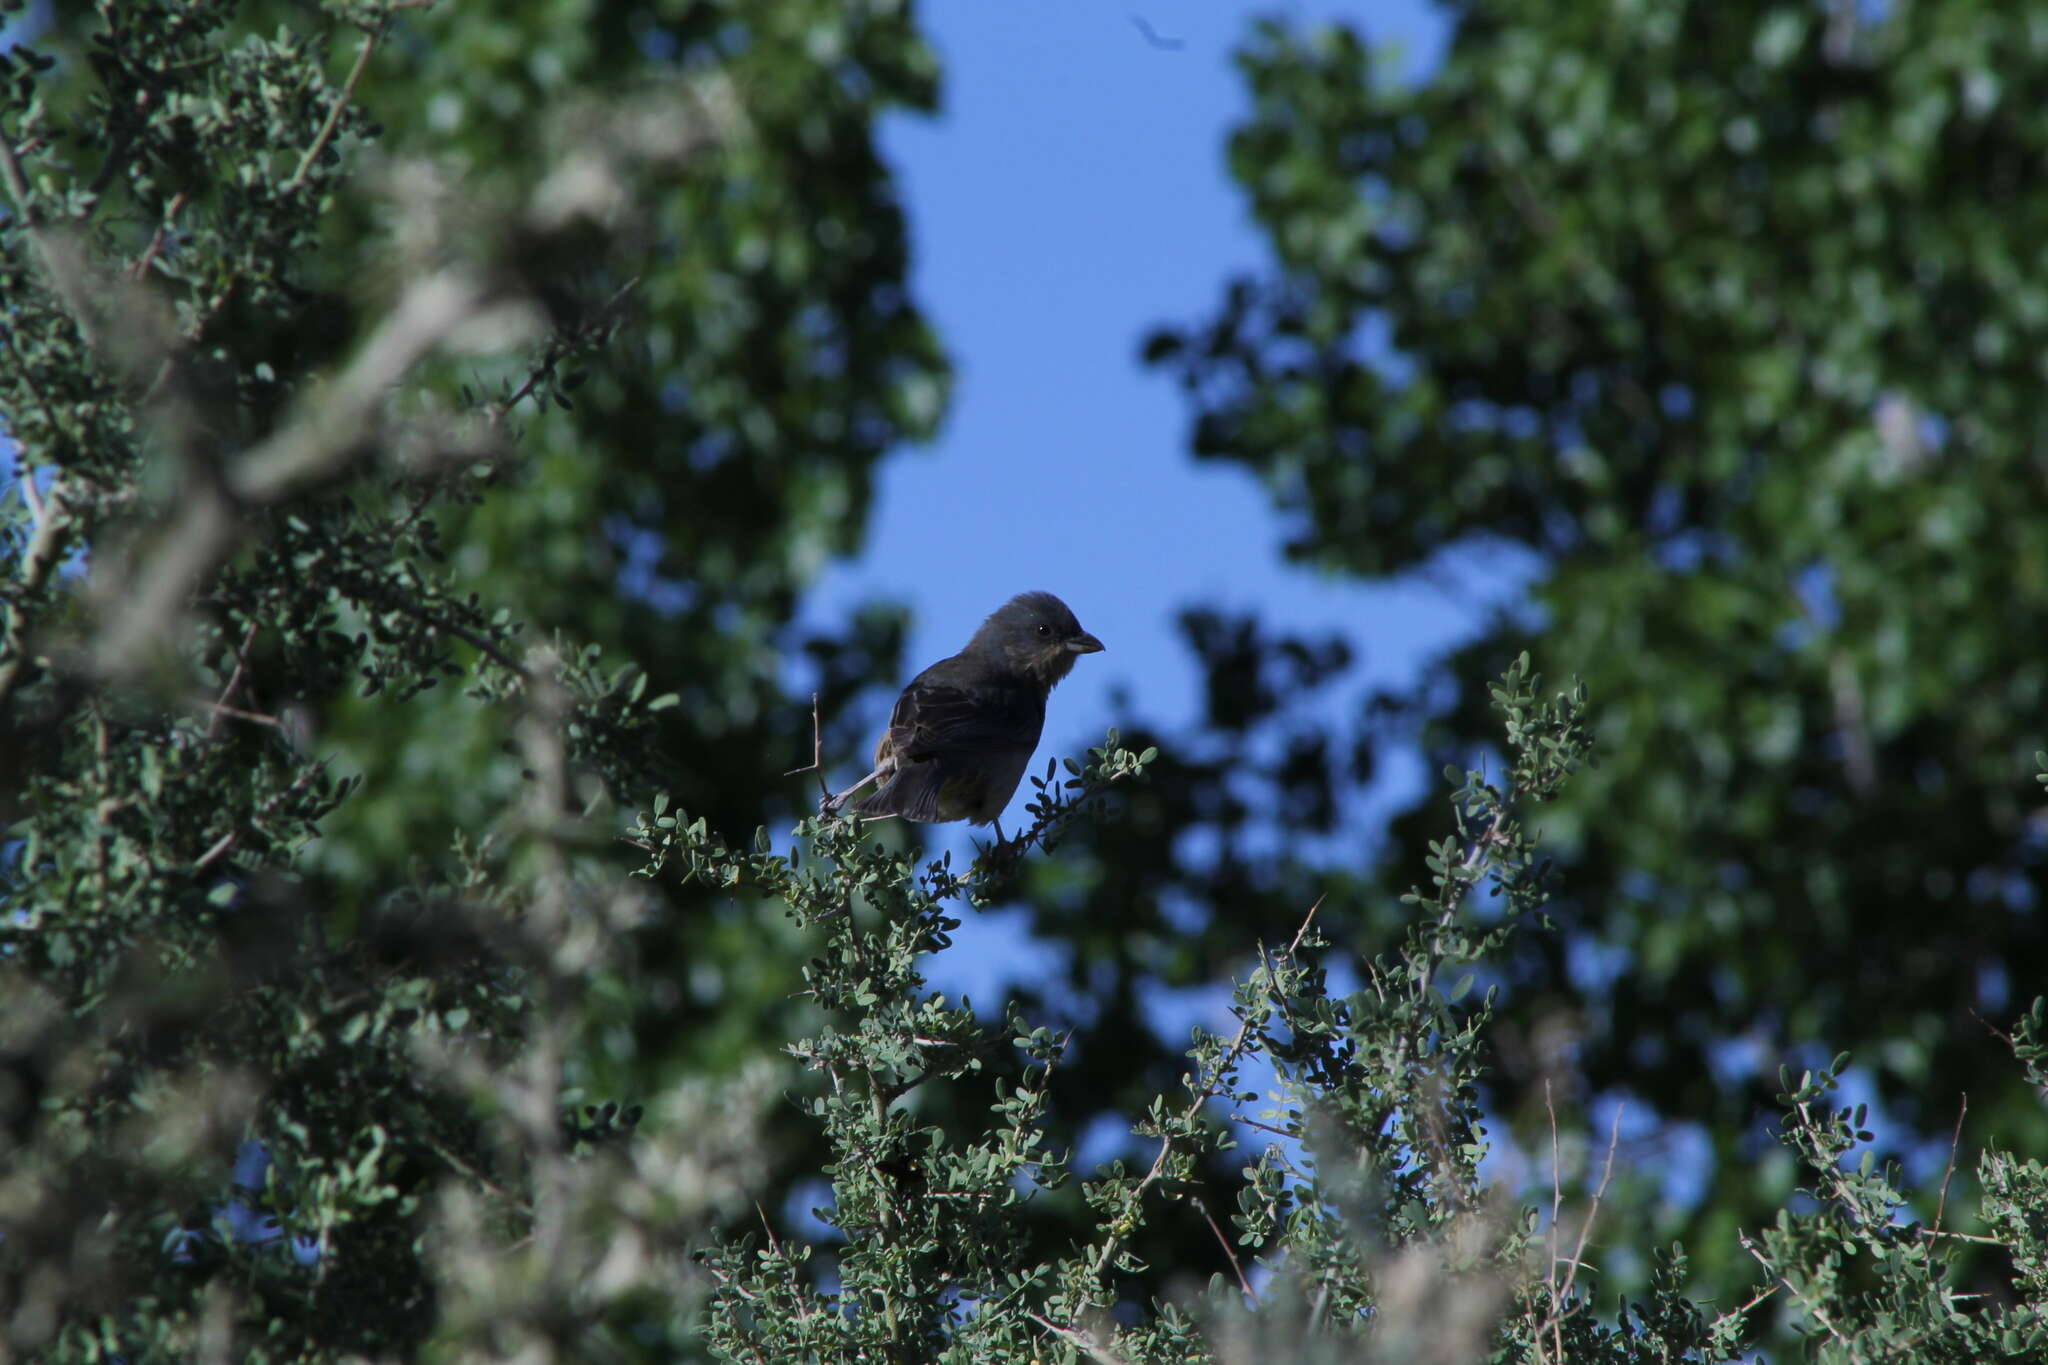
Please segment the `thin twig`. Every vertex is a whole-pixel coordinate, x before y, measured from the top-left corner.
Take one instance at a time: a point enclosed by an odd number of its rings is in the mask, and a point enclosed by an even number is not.
[[[822,737],[820,719],[819,694],[814,692],[811,699],[811,709],[814,745],[812,764],[785,772],[784,777],[799,775],[806,772],[817,772],[821,793],[830,793],[823,777],[822,760]]]
[[[1443,935],[1453,921],[1490,848],[1494,845],[1508,816],[1508,799],[1505,793],[1495,793],[1493,816],[1460,863],[1448,887],[1468,875],[1474,879],[1442,904],[1430,942],[1430,950],[1421,965],[1413,995],[1418,1003],[1426,1006],[1434,986],[1434,978],[1443,956]],[[1404,1030],[1397,1044],[1391,1072],[1397,1079],[1405,1073],[1413,1034],[1413,1030]]]
[[[1619,1126],[1626,1105],[1617,1104],[1610,1129],[1610,1136],[1600,1180],[1581,1225],[1565,1280],[1553,1304],[1554,1326],[1554,1343],[1558,1348],[1560,1362],[1564,1359],[1562,1351],[1561,1326],[1564,1307],[1572,1292],[1578,1270],[1583,1263],[1586,1245],[1611,1179],[1618,1142]]]
[[[272,814],[286,801],[300,792],[317,776],[325,771],[325,761],[308,766],[286,790],[276,793],[264,802],[249,821],[230,830],[205,851],[194,863],[190,871],[193,876],[203,872],[235,847],[246,830],[257,827]]]
[[[1557,1315],[1560,1298],[1557,1281],[1558,1243],[1562,1204],[1561,1156],[1556,1116],[1550,1079],[1546,1077],[1544,1083],[1545,1105],[1548,1116],[1551,1148],[1553,1194],[1550,1225],[1547,1236],[1548,1254],[1546,1269],[1546,1283],[1549,1293],[1553,1323]],[[1536,1344],[1541,1351],[1541,1332],[1539,1327]]]
[[[247,654],[259,632],[259,622],[251,620],[242,643],[236,650],[236,665],[219,698],[212,704],[213,716],[204,735],[209,740],[215,737],[223,715],[232,715],[244,719],[259,719],[276,726],[275,718],[257,716],[236,710],[229,705],[240,687],[246,674]]]
[[[282,194],[290,195],[302,187],[316,159],[334,136],[343,112],[351,100],[356,87],[385,31],[386,21],[380,20],[366,31],[355,61],[313,142],[302,156],[293,175],[282,188]]]
[[[1949,1240],[1954,1240],[2001,1247],[2010,1247],[2009,1243],[2000,1238],[1977,1234],[1971,1234],[1933,1229],[1927,1235]]]
[[[31,191],[14,147],[6,138],[0,136],[0,185],[4,185],[16,208],[23,213],[25,219],[33,226],[36,218],[28,212]]]
[[[1171,1135],[1161,1139],[1161,1147],[1146,1175],[1127,1193],[1120,1216],[1112,1222],[1103,1244],[1091,1267],[1091,1274],[1099,1279],[1114,1261],[1123,1239],[1116,1231],[1117,1224],[1127,1221],[1141,1205],[1143,1197],[1164,1175],[1173,1146]],[[1191,1103],[1183,1115],[1183,1123],[1198,1118],[1204,1105],[1217,1095],[1221,1079],[1233,1070],[1250,1043],[1251,1022],[1249,1016],[1242,1021],[1235,1037],[1223,1056],[1211,1069],[1198,1087]],[[1313,905],[1290,943],[1290,953],[1301,940],[1315,911]]]
[[[162,222],[158,225],[144,254],[131,269],[130,278],[142,279],[160,252],[169,231],[187,199],[187,193],[181,190],[166,207]]]
[[[1292,938],[1283,956],[1292,960],[1326,897],[1320,895],[1311,906]]]
[[[1291,1140],[1298,1140],[1302,1135],[1298,1132],[1289,1130],[1233,1112],[1230,1117],[1232,1122],[1239,1123]]]
[[[1936,1215],[1933,1221],[1933,1235],[1941,1236],[1941,1226],[1945,1210],[1946,1196],[1956,1168],[1956,1162],[1961,1130],[1967,1110],[1967,1095],[1963,1094],[1952,1136],[1951,1146],[1939,1196]]]
[[[158,100],[158,90],[144,90],[114,133],[110,147],[98,171],[88,186],[87,192],[96,201],[120,175],[128,160],[136,128],[144,123],[152,106]]]
[[[1116,1224],[1125,1221],[1140,1205],[1144,1196],[1164,1175],[1173,1146],[1172,1137],[1161,1138],[1161,1147],[1146,1175],[1127,1194],[1121,1215],[1113,1223],[1097,1256],[1090,1268],[1093,1276],[1101,1278],[1116,1257],[1123,1239],[1116,1231]],[[1210,1079],[1197,1089],[1197,1095],[1183,1118],[1190,1119],[1199,1114],[1200,1108],[1214,1097],[1217,1080],[1233,1067],[1244,1051],[1248,1041],[1250,1025],[1248,1020],[1243,1023],[1220,1064],[1211,1071]]]
[[[1290,1029],[1299,1030],[1285,996],[1273,988],[1275,974],[1265,946],[1262,942],[1258,948],[1261,965],[1264,971],[1269,997]],[[1291,962],[1325,897],[1318,897],[1307,913],[1287,948],[1281,955],[1283,959]]]
[[[13,144],[5,137],[0,135],[0,186],[4,186],[23,224],[31,244],[50,281],[52,289],[88,345],[95,351],[102,350],[100,330],[91,303],[81,281],[82,262],[72,244],[49,231],[39,205],[33,202],[31,189]]]
[[[1124,1365],[1121,1359],[1089,1337],[1078,1332],[1055,1323],[1036,1313],[1026,1313],[1026,1317],[1085,1353],[1100,1365]]]
[[[195,874],[202,872],[230,851],[239,841],[242,830],[238,827],[230,830],[219,839],[196,860],[191,871]]]
[[[222,718],[229,718],[280,730],[284,729],[284,722],[276,716],[246,710],[218,703],[203,702],[198,703],[212,713],[215,722]],[[215,723],[210,723],[207,735],[212,736],[216,728]]]
[[[558,365],[572,354],[594,332],[608,322],[639,283],[641,277],[635,276],[623,285],[585,319],[569,330],[550,338],[542,353],[542,358],[518,389],[488,410],[487,421],[494,426],[500,424],[514,407],[534,393],[541,383],[551,376]]]
[[[1718,1316],[1715,1320],[1716,1324],[1743,1316],[1776,1293],[1781,1286],[1774,1280],[1755,1294],[1743,1304]]]
[[[1788,1278],[1774,1270],[1760,1247],[1746,1234],[1740,1234],[1738,1240],[1743,1247],[1775,1281],[1783,1286],[1787,1291],[1828,1334],[1842,1344],[1854,1365],[1862,1365],[1864,1357],[1852,1338],[1844,1334],[1822,1307],[1802,1293]]]
[[[379,582],[372,580],[358,586],[364,600],[376,602],[391,610],[410,616],[432,628],[446,633],[467,643],[516,677],[526,681],[529,677],[526,668],[502,649],[489,637],[471,628],[430,611],[426,606],[402,593],[388,590]]]
[[[507,1190],[489,1178],[435,1140],[428,1138],[427,1145],[453,1169],[476,1183],[511,1207],[530,1216],[533,1211],[530,1203]]]
[[[1260,1296],[1249,1282],[1234,1248],[1224,1232],[1212,1215],[1201,1198],[1195,1196],[1191,1201],[1201,1214],[1224,1251],[1242,1292],[1256,1307],[1261,1306]]]
[[[785,1279],[791,1299],[795,1302],[800,1320],[808,1323],[814,1315],[808,1288],[799,1282],[794,1264],[783,1255],[781,1245],[765,1212],[759,1202],[755,1201],[756,1210],[762,1224],[771,1253],[781,1260]]]

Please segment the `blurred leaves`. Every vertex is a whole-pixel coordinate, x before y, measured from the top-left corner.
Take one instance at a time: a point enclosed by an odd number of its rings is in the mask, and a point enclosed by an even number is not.
[[[1754,1123],[1778,1061],[1853,1048],[1902,1148],[1946,1141],[1959,1093],[1968,1092],[1972,1133],[2048,1137],[2041,1112],[1977,1019],[2005,1014],[2048,969],[2039,905],[2043,850],[2026,781],[2048,687],[2036,640],[2048,626],[2048,437],[2037,396],[2048,304],[2039,251],[2048,205],[2025,170],[2048,149],[2048,61],[2021,15],[1997,4],[1950,0],[1909,7],[1502,5],[1456,8],[1442,66],[1409,87],[1355,29],[1258,24],[1239,56],[1252,110],[1230,139],[1231,167],[1271,252],[1267,266],[1231,282],[1207,320],[1154,335],[1144,354],[1179,379],[1193,406],[1195,453],[1254,471],[1286,519],[1289,553],[1324,570],[1375,576],[1431,571],[1445,554],[1533,553],[1538,582],[1387,717],[1443,765],[1486,743],[1488,681],[1526,647],[1581,675],[1599,699],[1599,767],[1578,779],[1544,821],[1574,889],[1557,908],[1567,939],[1524,942],[1505,967],[1503,1105],[1525,1143],[1542,1143],[1543,1034],[1566,1033],[1575,1107],[1605,1095],[1648,1106],[1668,1140],[1702,1132],[1711,1144],[1700,1194],[1676,1208],[1648,1181],[1619,1192],[1654,1237],[1686,1233],[1696,1273],[1732,1292],[1748,1272],[1724,1232],[1773,1208],[1788,1189],[1757,1174]],[[1434,820],[1420,805],[1395,825],[1398,857],[1418,856]]]
[[[1955,1017],[2025,963],[2035,846],[2013,784],[2034,678],[2027,256],[2028,87],[2007,26],[1967,12],[1470,12],[1440,82],[1388,93],[1357,38],[1262,27],[1246,59],[1255,110],[1231,157],[1276,245],[1275,277],[1235,285],[1214,325],[1150,344],[1196,391],[1201,450],[1254,464],[1296,518],[1300,553],[1345,572],[1400,569],[1477,538],[1541,553],[1539,600],[1451,662],[1420,699],[1343,696],[1355,648],[1194,606],[1181,627],[1209,683],[1194,734],[1124,733],[1033,780],[1028,827],[963,870],[904,851],[900,828],[799,817],[810,691],[827,753],[853,749],[867,689],[898,674],[902,613],[878,603],[810,636],[789,624],[816,570],[860,543],[876,460],[941,419],[949,371],[906,289],[907,239],[874,121],[936,101],[935,61],[898,2],[443,5],[104,0],[5,55],[0,406],[14,444],[0,514],[0,1353],[59,1359],[619,1358],[1643,1360],[1736,1355],[1761,1304],[1838,1358],[2031,1358],[2040,1343],[2040,1173],[2010,1148],[1978,1143],[1983,1234],[1919,1223],[1860,1103],[1831,1107],[1845,1062],[1785,1082],[1782,1156],[1725,1117],[1700,1237],[1607,1273],[1582,1255],[1646,1206],[1647,1176],[1596,1174],[1582,1117],[1597,1088],[1633,1087],[1658,1118],[1711,1110],[1726,1039],[1869,1039],[1886,1100],[1918,1122],[1901,1082],[1968,1074],[2002,1123],[2041,1070],[2040,1006],[1993,1053]],[[1420,723],[1451,798],[1402,822],[1385,893],[1358,872],[1343,813],[1397,727]],[[929,989],[962,918],[1016,897],[1053,962],[993,1012]],[[1531,1102],[1555,1077],[1547,1201],[1527,1204],[1482,1169],[1543,1150]],[[1537,632],[1593,686],[1544,691],[1520,646]],[[1229,1030],[1169,1026],[1175,996],[1229,1012]],[[1589,984],[1569,963],[1590,942],[1626,965]],[[1573,873],[1558,901],[1531,807]],[[1926,913],[2003,899],[2003,919]]]

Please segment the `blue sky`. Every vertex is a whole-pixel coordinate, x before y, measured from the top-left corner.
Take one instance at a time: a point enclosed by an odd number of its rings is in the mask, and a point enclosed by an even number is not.
[[[1055,699],[1047,741],[1068,751],[1100,738],[1112,684],[1126,684],[1142,714],[1168,726],[1194,718],[1200,680],[1173,633],[1173,613],[1194,601],[1254,610],[1280,628],[1339,628],[1363,645],[1367,677],[1400,681],[1471,622],[1470,612],[1439,586],[1357,584],[1285,565],[1282,522],[1252,479],[1234,467],[1195,463],[1185,451],[1189,412],[1171,377],[1139,367],[1138,344],[1152,327],[1206,316],[1230,275],[1262,265],[1263,246],[1224,167],[1226,134],[1248,107],[1232,57],[1255,11],[1230,4],[1160,5],[1143,11],[1082,0],[1027,4],[924,4],[918,14],[944,65],[943,113],[936,119],[896,117],[884,127],[884,149],[899,176],[913,236],[915,290],[958,367],[952,414],[937,442],[885,462],[866,553],[829,571],[810,608],[824,620],[869,595],[904,600],[915,612],[907,665],[913,669],[955,650],[989,610],[1016,591],[1042,587],[1061,594],[1110,651],[1084,663]],[[1441,16],[1413,0],[1378,5],[1299,4],[1276,11],[1302,24],[1342,16],[1403,50],[1402,69],[1419,75],[1435,62],[1447,31]],[[1179,48],[1156,47],[1136,21]]]
[[[1077,0],[1001,4],[930,1],[918,15],[943,64],[941,115],[891,117],[882,128],[884,152],[898,176],[913,240],[913,288],[953,358],[959,382],[940,438],[884,460],[865,552],[831,567],[804,605],[807,619],[827,623],[869,597],[903,601],[913,610],[906,674],[958,648],[988,611],[1017,591],[1042,587],[1061,594],[1109,651],[1084,660],[1053,701],[1041,755],[1078,753],[1101,739],[1120,688],[1142,718],[1171,732],[1197,718],[1201,674],[1173,630],[1176,612],[1195,603],[1253,612],[1272,630],[1344,634],[1361,654],[1347,697],[1363,683],[1400,684],[1479,623],[1475,605],[1519,590],[1516,575],[1446,566],[1433,577],[1372,585],[1286,564],[1280,552],[1287,530],[1254,480],[1235,465],[1197,464],[1186,451],[1190,412],[1172,377],[1139,365],[1138,345],[1153,327],[1205,318],[1231,275],[1263,267],[1265,247],[1225,169],[1226,137],[1249,107],[1232,55],[1260,13],[1303,26],[1341,18],[1358,26],[1409,80],[1427,77],[1449,32],[1442,16],[1419,0],[1353,6],[1316,0],[1274,7],[1162,3],[1140,8]],[[1412,797],[1427,776],[1413,756],[1383,755],[1377,787],[1349,823],[1369,838],[1378,818]],[[944,968],[988,998],[999,983],[988,974],[1019,945],[992,922],[990,940],[967,934]],[[935,847],[968,850],[968,831],[948,826],[929,832]],[[852,780],[861,755],[834,756],[834,783]],[[1027,787],[1005,822],[1014,829]]]
[[[1196,719],[1202,678],[1172,628],[1178,610],[1195,602],[1251,611],[1276,630],[1343,633],[1360,648],[1358,682],[1399,685],[1479,625],[1478,605],[1519,591],[1523,578],[1493,562],[1423,580],[1368,584],[1288,565],[1279,553],[1287,530],[1254,480],[1234,466],[1195,463],[1186,451],[1190,411],[1170,376],[1138,365],[1138,344],[1153,327],[1207,317],[1231,275],[1264,267],[1266,249],[1225,169],[1226,134],[1247,112],[1247,94],[1231,58],[1258,13],[1303,25],[1343,18],[1397,53],[1395,71],[1425,79],[1449,32],[1441,14],[1416,0],[1353,4],[1111,6],[1088,0],[998,3],[927,0],[918,15],[944,66],[944,105],[938,118],[895,116],[883,126],[883,147],[900,181],[914,243],[913,288],[955,362],[959,382],[940,438],[884,461],[865,552],[830,568],[804,607],[808,619],[830,622],[869,597],[904,601],[914,612],[907,672],[955,650],[987,612],[1016,591],[1042,587],[1061,594],[1110,651],[1084,660],[1054,699],[1041,758],[1098,743],[1119,687],[1145,719],[1171,730]],[[1037,961],[1018,914],[967,916],[954,951],[932,965],[937,985],[992,1006],[1005,979]],[[1369,840],[1376,817],[1412,797],[1425,776],[1413,760],[1384,762],[1373,796],[1351,821]],[[1153,1002],[1169,1035],[1196,1020],[1219,1026],[1226,996],[1221,988]],[[968,832],[956,826],[933,830],[933,845],[965,850]],[[847,754],[833,764],[839,782],[859,774]]]
[[[1206,317],[1231,275],[1263,267],[1266,250],[1225,167],[1227,133],[1248,111],[1248,96],[1231,56],[1248,33],[1254,10],[1221,4],[1128,8],[1071,0],[1032,4],[924,4],[919,15],[945,71],[939,118],[894,117],[884,128],[883,147],[899,178],[913,240],[913,287],[958,367],[953,409],[937,442],[885,460],[865,553],[831,568],[806,605],[811,620],[830,621],[869,596],[903,601],[914,611],[907,673],[956,650],[986,613],[1016,591],[1042,587],[1062,595],[1109,652],[1084,659],[1053,700],[1041,754],[1075,754],[1101,739],[1119,685],[1142,717],[1171,731],[1197,718],[1202,677],[1172,624],[1178,609],[1197,602],[1253,611],[1273,629],[1341,632],[1360,648],[1359,681],[1399,684],[1478,624],[1474,605],[1520,585],[1449,567],[1431,580],[1368,584],[1289,565],[1280,554],[1287,530],[1256,482],[1237,466],[1195,462],[1186,451],[1190,412],[1171,376],[1139,366],[1139,343],[1153,327]],[[1371,6],[1305,3],[1273,10],[1300,26],[1342,17],[1398,51],[1394,69],[1419,79],[1437,62],[1448,30],[1440,14],[1414,0]],[[1014,929],[996,917],[935,967],[941,984],[993,1000],[1004,968],[1030,970]],[[1411,798],[1424,778],[1418,760],[1393,758],[1356,825]],[[928,836],[935,847],[966,850],[966,830],[941,826]],[[833,763],[838,782],[859,776],[850,754]],[[1012,804],[1012,828],[1029,789]]]
[[[1083,660],[1053,698],[1038,761],[1100,743],[1120,686],[1138,715],[1170,733],[1199,719],[1202,675],[1173,628],[1177,611],[1194,603],[1254,612],[1270,630],[1342,633],[1359,651],[1346,698],[1364,683],[1406,685],[1430,658],[1477,631],[1483,606],[1519,593],[1527,577],[1496,555],[1451,556],[1424,579],[1371,584],[1288,564],[1281,552],[1288,530],[1255,480],[1237,466],[1195,461],[1187,451],[1191,411],[1171,375],[1139,365],[1139,343],[1155,327],[1205,319],[1233,275],[1265,268],[1266,247],[1226,169],[1226,136],[1249,112],[1249,95],[1232,59],[1259,13],[1304,26],[1341,18],[1359,28],[1408,80],[1428,77],[1450,32],[1441,14],[1418,0],[1373,4],[1111,6],[1080,0],[1029,4],[923,3],[918,18],[943,63],[942,113],[936,119],[896,117],[883,127],[883,148],[899,179],[913,242],[913,289],[957,367],[953,407],[937,441],[884,461],[865,553],[832,567],[806,601],[807,617],[827,623],[872,596],[905,602],[913,611],[906,674],[958,649],[986,613],[1016,591],[1042,587],[1060,594],[1109,649]],[[935,988],[996,1009],[1011,981],[1057,971],[1056,950],[1032,941],[1025,910],[965,914],[951,950],[926,964]],[[1381,754],[1375,786],[1346,822],[1368,856],[1381,821],[1432,780],[1417,755]],[[1228,1027],[1229,984],[1147,994],[1147,1008],[1163,1038]],[[1085,1170],[1123,1147],[1123,1123],[1108,1119],[1085,1135],[1076,1165]],[[957,825],[928,827],[926,846],[971,856],[970,830]],[[834,761],[835,786],[859,776],[861,753]],[[786,1210],[801,1223],[808,1205],[800,1191]],[[1003,823],[1016,828],[1028,787]],[[1262,1067],[1245,1078],[1265,1090]]]

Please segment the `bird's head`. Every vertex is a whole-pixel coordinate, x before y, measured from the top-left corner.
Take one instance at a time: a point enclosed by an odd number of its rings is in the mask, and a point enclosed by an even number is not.
[[[968,646],[969,651],[1000,660],[1004,665],[1049,689],[1066,676],[1079,656],[1105,649],[1100,640],[1082,629],[1071,610],[1057,597],[1047,592],[1026,592],[1011,599],[985,620]]]

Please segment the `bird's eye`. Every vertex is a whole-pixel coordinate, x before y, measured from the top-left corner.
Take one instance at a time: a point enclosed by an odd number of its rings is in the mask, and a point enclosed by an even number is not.
[[[1051,627],[1047,624],[1041,623],[1036,626],[1036,633],[1041,637],[1048,637],[1052,634]]]

